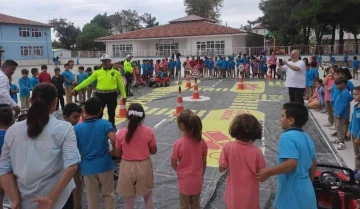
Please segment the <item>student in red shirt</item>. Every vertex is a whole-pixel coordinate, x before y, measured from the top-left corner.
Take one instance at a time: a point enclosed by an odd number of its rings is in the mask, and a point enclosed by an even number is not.
[[[47,74],[47,67],[46,65],[42,65],[41,67],[41,71],[42,71],[38,76],[39,82],[41,83],[46,82],[51,83],[51,76],[48,72]]]

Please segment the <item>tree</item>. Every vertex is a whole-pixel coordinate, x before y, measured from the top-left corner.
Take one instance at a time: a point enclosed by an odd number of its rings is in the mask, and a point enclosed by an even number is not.
[[[138,14],[135,10],[129,10],[131,9],[127,10],[122,10],[121,12],[117,12],[113,15],[109,16],[110,21],[112,25],[113,32],[125,33],[123,32],[125,32],[138,30],[142,28],[141,23],[140,25],[141,21],[140,17]]]
[[[90,24],[96,24],[105,29],[109,29],[108,30],[112,28],[112,25],[110,20],[108,16],[107,17],[107,13],[104,13],[104,15],[99,14],[94,17],[90,22]]]
[[[251,21],[248,20],[246,25],[241,25],[240,28],[242,30],[249,32],[251,31],[253,27],[256,23],[257,22]]]
[[[206,18],[219,22],[221,22],[220,17],[220,10],[223,6],[223,0],[184,0],[184,6],[186,7],[185,12],[189,15],[196,15],[201,17]]]
[[[110,31],[105,29],[99,25],[95,23],[87,23],[89,24],[85,24],[80,35],[77,38],[77,48],[81,50],[103,50],[106,48],[104,43],[94,42],[94,39],[102,37],[111,35]]]
[[[49,24],[53,25],[54,27],[55,36],[58,38],[63,48],[68,49],[70,50],[74,48],[74,46],[76,43],[76,39],[80,32],[81,32],[79,28],[74,26],[74,23],[67,20],[68,19],[62,18],[56,18],[49,21]]]
[[[58,49],[63,48],[62,44],[60,43],[62,42],[60,42],[55,39],[54,39],[52,43],[52,48],[54,49]]]
[[[153,17],[150,13],[146,13],[140,17],[140,20],[145,24],[145,28],[149,28],[157,26],[159,26],[159,22],[156,21],[156,17]]]

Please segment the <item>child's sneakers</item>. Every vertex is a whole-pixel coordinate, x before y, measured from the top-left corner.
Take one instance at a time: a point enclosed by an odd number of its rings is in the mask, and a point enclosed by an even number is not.
[[[338,146],[337,144],[337,149],[339,150],[343,150],[347,147],[345,147],[345,143],[343,141],[339,141]]]

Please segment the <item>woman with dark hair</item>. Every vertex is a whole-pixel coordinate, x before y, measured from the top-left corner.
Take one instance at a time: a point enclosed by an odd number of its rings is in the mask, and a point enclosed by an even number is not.
[[[73,127],[70,123],[58,120],[51,115],[55,110],[57,105],[57,91],[55,86],[50,83],[40,83],[34,87],[32,94],[31,101],[32,105],[28,111],[27,120],[16,123],[7,130],[0,160],[0,181],[12,204],[11,208],[22,208],[26,209],[45,208],[53,209],[72,208],[71,204],[73,201],[71,193],[75,186],[74,182],[72,179],[78,168],[80,157]]]

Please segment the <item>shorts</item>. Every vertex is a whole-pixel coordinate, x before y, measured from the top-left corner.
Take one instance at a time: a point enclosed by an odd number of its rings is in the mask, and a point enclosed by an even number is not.
[[[119,195],[123,197],[144,196],[152,190],[154,186],[154,180],[152,163],[150,158],[142,161],[128,161],[123,159],[120,164],[119,180],[118,181],[116,190]]]

